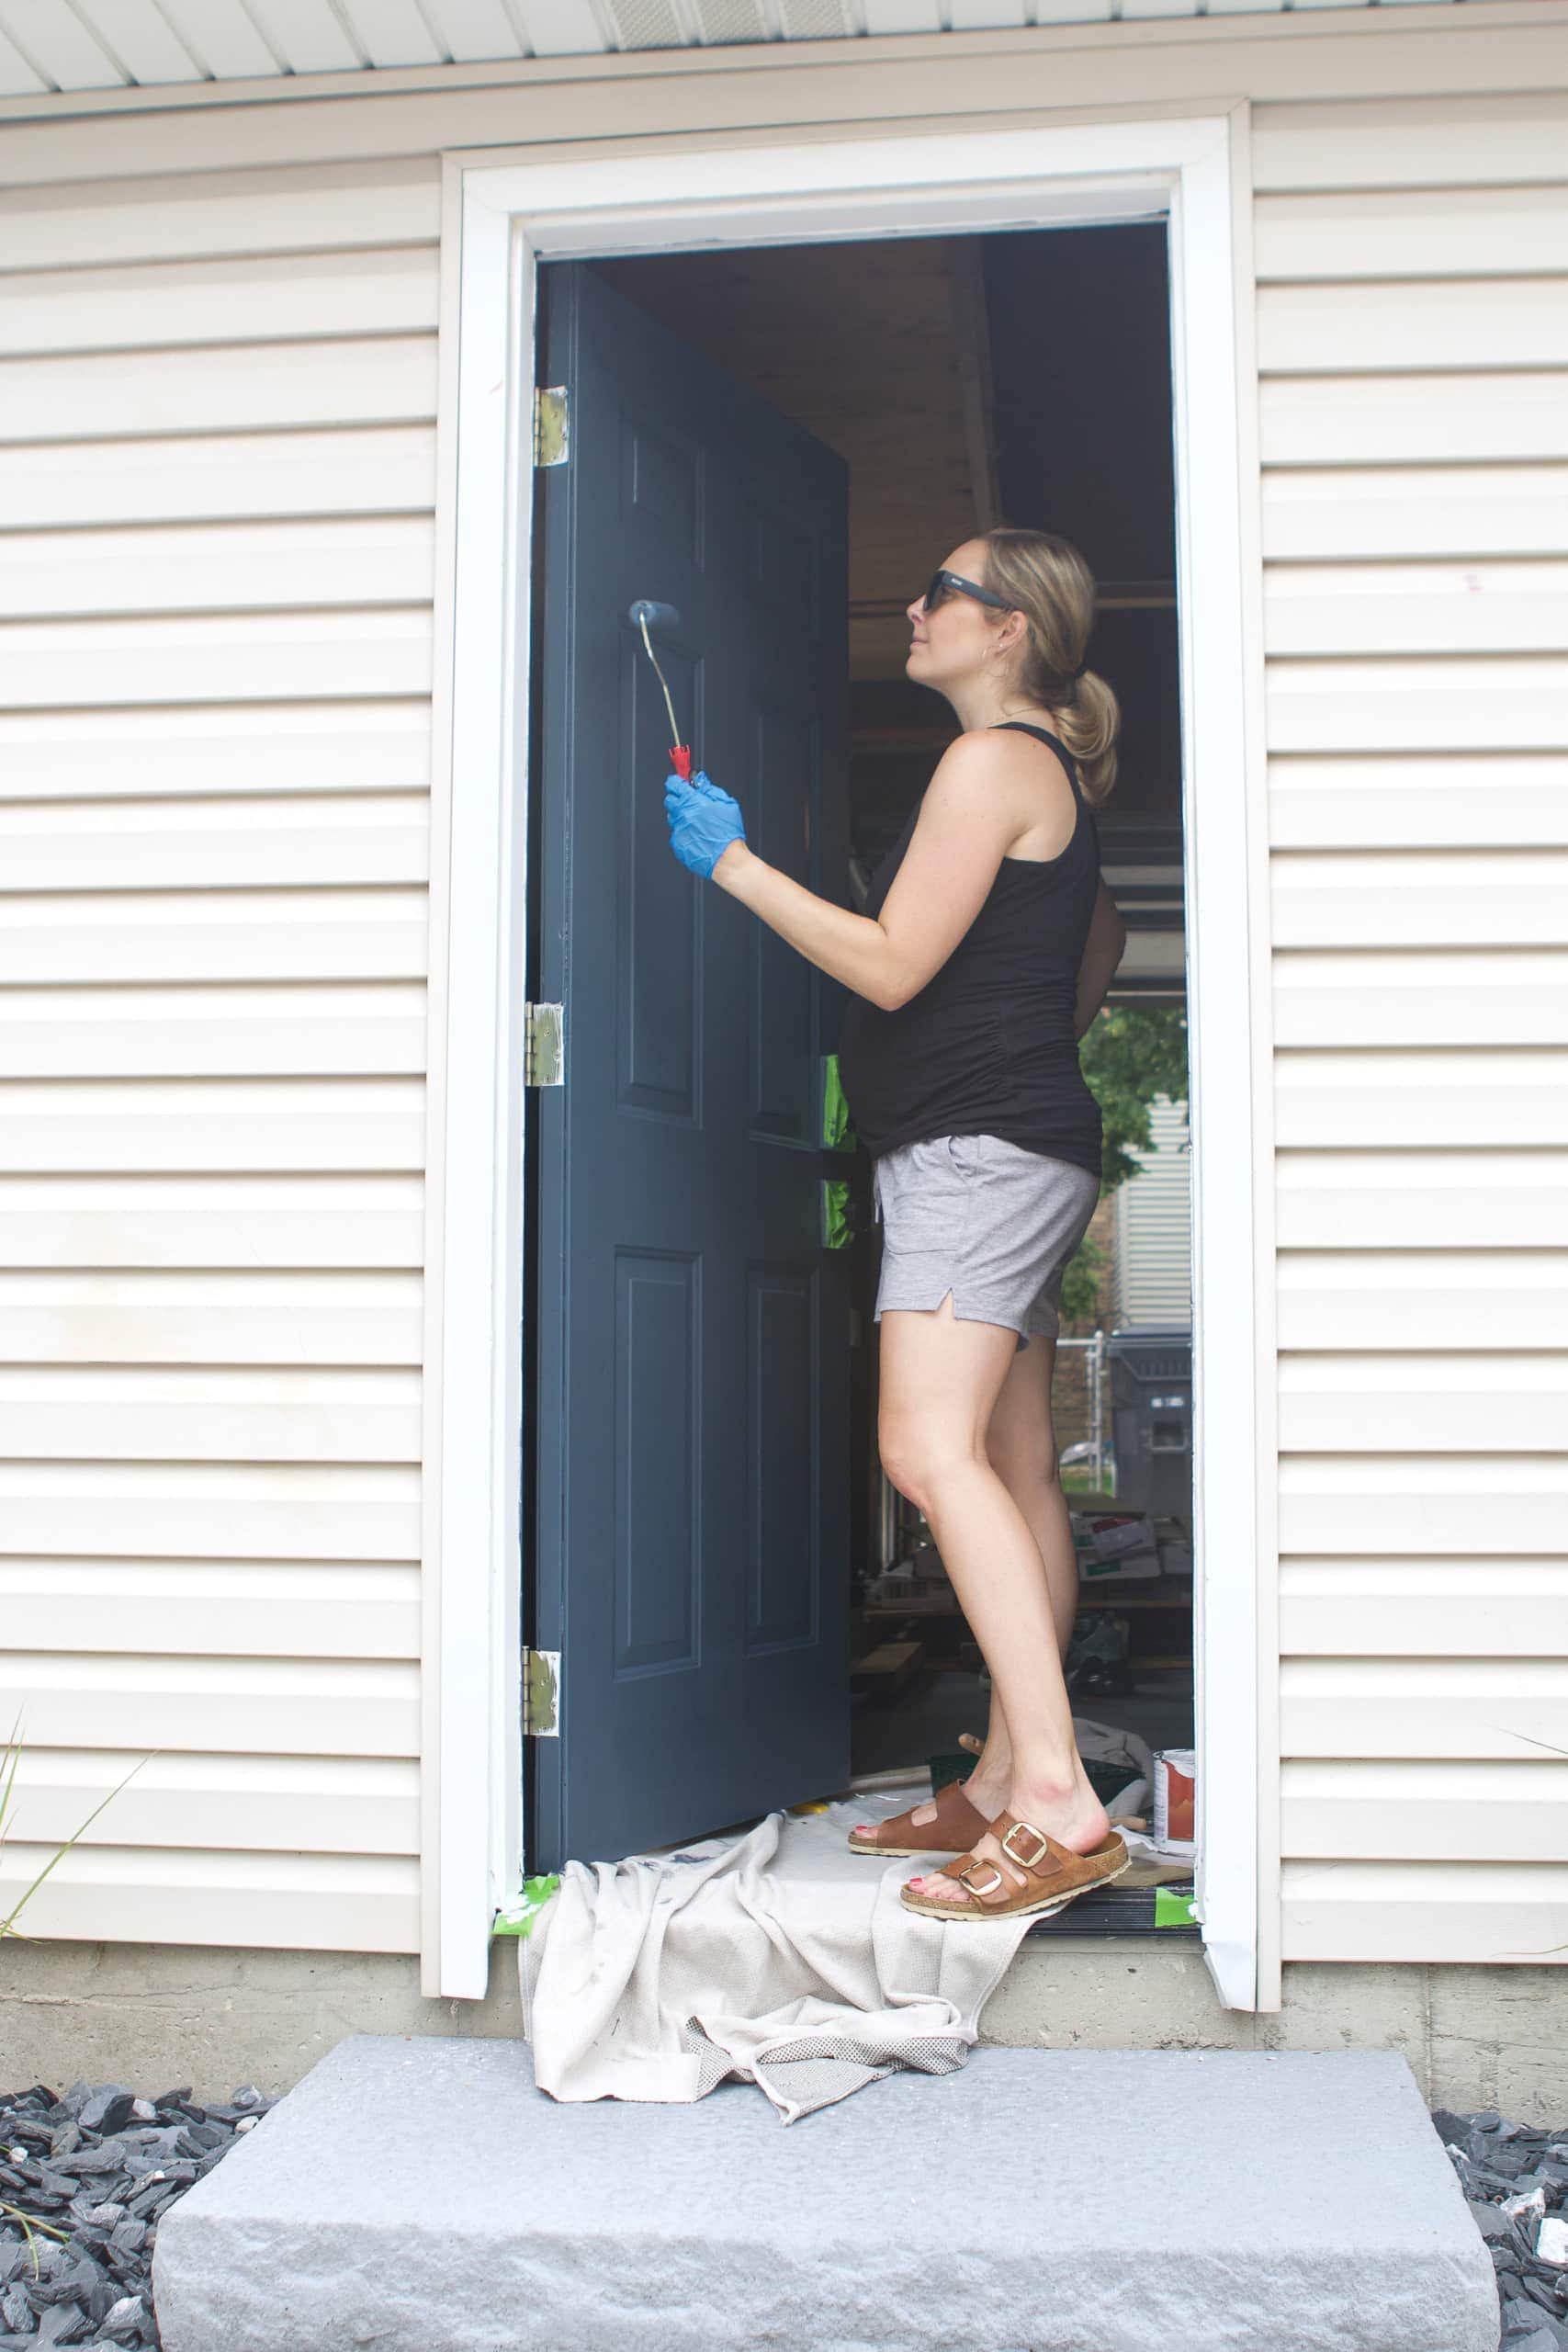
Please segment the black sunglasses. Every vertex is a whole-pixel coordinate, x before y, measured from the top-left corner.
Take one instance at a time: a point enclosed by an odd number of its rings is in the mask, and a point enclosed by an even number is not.
[[[987,589],[948,570],[939,568],[933,574],[921,600],[927,614],[938,609],[952,594],[962,594],[995,609],[1005,611],[1013,609],[1008,602]]]

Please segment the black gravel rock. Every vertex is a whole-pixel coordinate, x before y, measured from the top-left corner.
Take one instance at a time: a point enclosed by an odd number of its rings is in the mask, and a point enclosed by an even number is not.
[[[145,2099],[125,2085],[75,2083],[61,2094],[41,2084],[0,2096],[0,2352],[52,2352],[53,2346],[117,2347],[131,2352],[159,2346],[150,2280],[157,2224],[162,2213],[265,2117],[273,2101],[254,2083],[239,2086],[227,2102],[209,2108],[192,2100],[190,2085]]]
[[[102,2134],[115,2134],[131,2120],[135,2098],[134,2093],[121,2086],[107,2086],[95,2093],[84,2103],[75,2119],[82,2132]]]
[[[1505,2305],[1502,2344],[1506,2352],[1562,2352],[1562,2347],[1568,2345],[1568,2333],[1528,2304]],[[1510,2312],[1517,2312],[1517,2318],[1510,2318]]]
[[[1535,2129],[1504,2120],[1495,2109],[1469,2116],[1440,2109],[1433,2111],[1433,2124],[1442,2139],[1483,2239],[1487,2243],[1499,2287],[1503,2352],[1568,2352],[1568,2267],[1541,2260],[1537,2252],[1542,2218],[1568,2211],[1568,2131]]]

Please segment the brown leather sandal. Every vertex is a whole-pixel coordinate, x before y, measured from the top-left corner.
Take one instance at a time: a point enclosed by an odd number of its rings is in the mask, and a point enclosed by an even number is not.
[[[942,1874],[959,1882],[966,1890],[965,1899],[945,1902],[919,1895],[907,1883],[900,1895],[903,1906],[921,1915],[952,1921],[1052,1915],[1091,1888],[1111,1883],[1129,1868],[1131,1860],[1122,1836],[1113,1829],[1085,1855],[1075,1854],[1032,1825],[1004,1812],[987,1826],[999,1842],[1010,1866],[1024,1879],[1021,1887],[993,1860],[970,1852],[942,1868]]]
[[[987,1823],[963,1793],[963,1785],[956,1781],[945,1784],[935,1797],[936,1817],[924,1825],[916,1825],[913,1816],[919,1804],[874,1827],[868,1835],[852,1829],[847,1840],[852,1851],[886,1857],[909,1857],[931,1853],[944,1854],[962,1853],[986,1833]]]

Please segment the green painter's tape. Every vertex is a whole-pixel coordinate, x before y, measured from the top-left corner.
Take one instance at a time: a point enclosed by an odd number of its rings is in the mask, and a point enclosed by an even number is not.
[[[840,1081],[839,1057],[835,1054],[822,1057],[822,1093],[821,1144],[824,1148],[836,1151],[852,1151],[856,1145],[856,1137],[851,1123],[850,1108]]]
[[[1154,1924],[1156,1928],[1196,1925],[1195,1894],[1192,1889],[1160,1885],[1155,1889],[1155,1912]]]
[[[849,1246],[854,1237],[849,1220],[850,1186],[846,1180],[824,1180],[821,1186],[821,1245],[824,1249],[836,1250]]]
[[[520,1897],[497,1917],[492,1927],[492,1935],[506,1935],[527,1939],[537,1917],[560,1884],[558,1873],[526,1878]]]

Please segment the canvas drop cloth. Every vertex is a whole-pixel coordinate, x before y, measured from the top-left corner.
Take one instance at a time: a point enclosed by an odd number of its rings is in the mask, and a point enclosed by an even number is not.
[[[980,2015],[1030,1925],[1027,1917],[947,1927],[902,1908],[898,1891],[921,1860],[875,1861],[849,1852],[844,1841],[853,1822],[886,1818],[919,1800],[919,1790],[905,1789],[838,1803],[819,1815],[771,1815],[748,1833],[614,1864],[567,1864],[560,1886],[519,1947],[524,2016],[538,2086],[559,2100],[697,2101],[730,2075],[755,2081],[788,2123],[901,2068],[942,2075],[962,2066],[978,2037]]]

